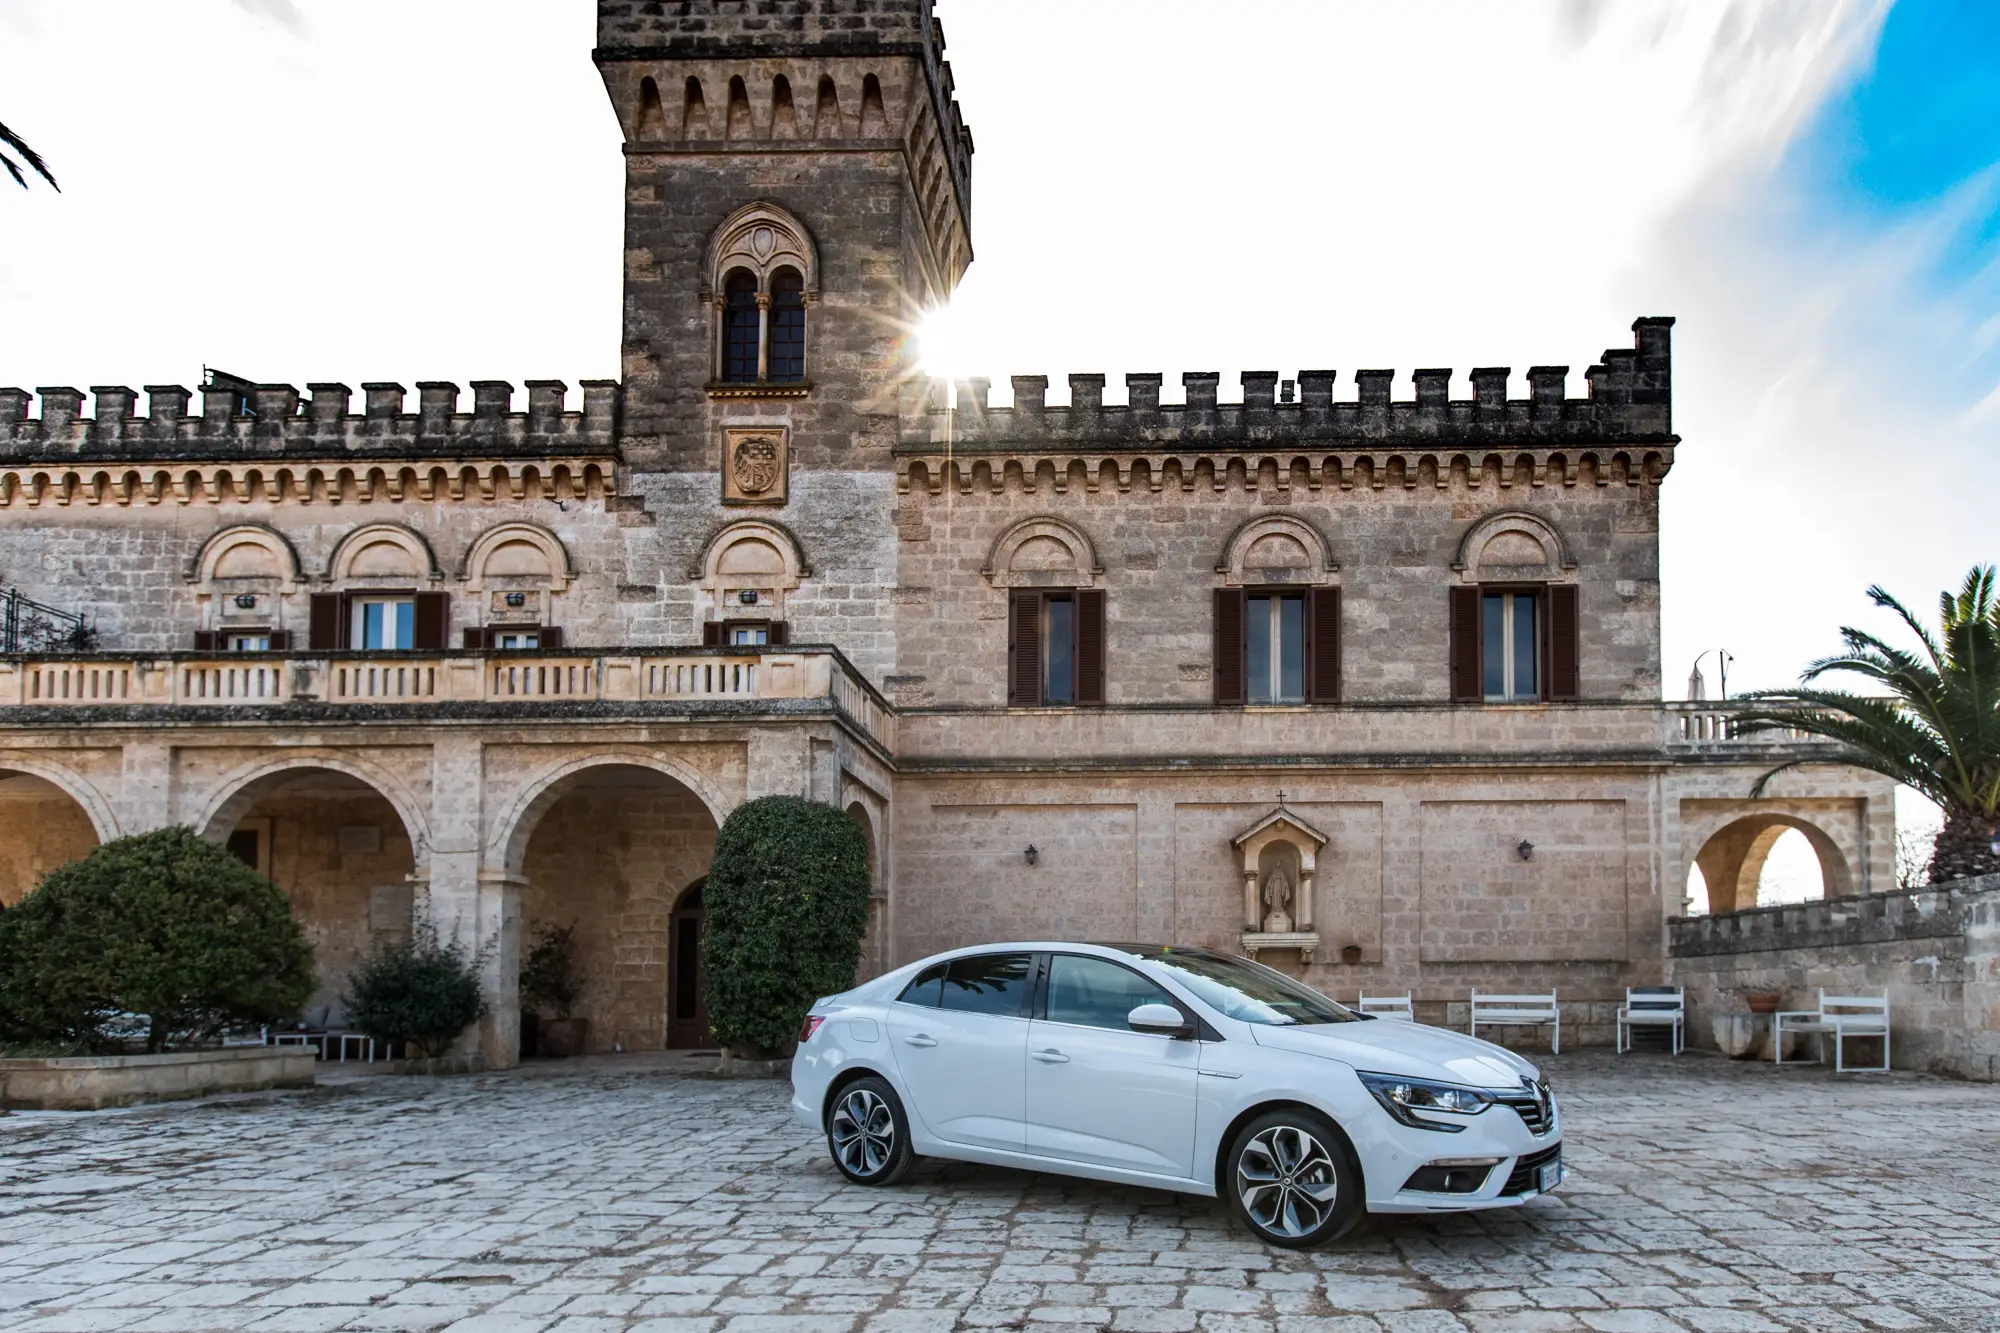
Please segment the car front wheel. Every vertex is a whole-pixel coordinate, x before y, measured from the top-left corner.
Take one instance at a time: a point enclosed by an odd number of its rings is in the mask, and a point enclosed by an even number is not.
[[[1330,1242],[1347,1232],[1366,1210],[1361,1181],[1343,1137],[1324,1117],[1302,1108],[1285,1108],[1261,1114],[1242,1127],[1230,1145],[1221,1187],[1241,1221],[1263,1239],[1286,1248],[1306,1248]]]
[[[906,1115],[893,1088],[880,1077],[866,1076],[843,1087],[836,1096],[827,1120],[827,1141],[834,1165],[849,1181],[874,1186],[893,1184],[907,1174],[916,1159],[910,1145]]]

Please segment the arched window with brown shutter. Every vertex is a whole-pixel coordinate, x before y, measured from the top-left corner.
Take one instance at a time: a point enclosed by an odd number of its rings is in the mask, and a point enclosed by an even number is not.
[[[777,383],[799,383],[805,378],[805,327],[806,313],[803,278],[793,269],[781,269],[772,277],[771,290],[768,365],[770,381]]]
[[[724,290],[723,331],[723,380],[730,382],[753,382],[758,379],[761,323],[761,313],[758,308],[756,278],[746,270],[736,270],[729,275]]]

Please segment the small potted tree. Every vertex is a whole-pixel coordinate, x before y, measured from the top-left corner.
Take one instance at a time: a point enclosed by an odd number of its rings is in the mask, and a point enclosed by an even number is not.
[[[535,1014],[535,1042],[540,1054],[561,1059],[583,1053],[587,1046],[589,1020],[574,1014],[587,986],[576,958],[575,923],[564,927],[545,922],[536,927],[535,938],[524,959],[519,980],[520,999],[525,1018],[528,1013]]]

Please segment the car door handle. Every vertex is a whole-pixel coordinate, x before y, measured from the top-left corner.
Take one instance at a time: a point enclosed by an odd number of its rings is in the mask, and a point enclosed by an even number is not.
[[[1031,1053],[1033,1058],[1046,1064],[1056,1064],[1069,1062],[1070,1057],[1053,1048]]]
[[[929,1048],[937,1046],[938,1042],[934,1038],[922,1033],[905,1037],[906,1043],[916,1047]]]

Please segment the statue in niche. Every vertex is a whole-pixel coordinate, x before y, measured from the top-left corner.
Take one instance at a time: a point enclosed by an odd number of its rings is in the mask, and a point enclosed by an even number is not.
[[[1293,900],[1294,887],[1282,867],[1272,870],[1263,881],[1261,892],[1262,901],[1267,910],[1263,923],[1263,932],[1271,934],[1291,933],[1293,923],[1288,910]]]

